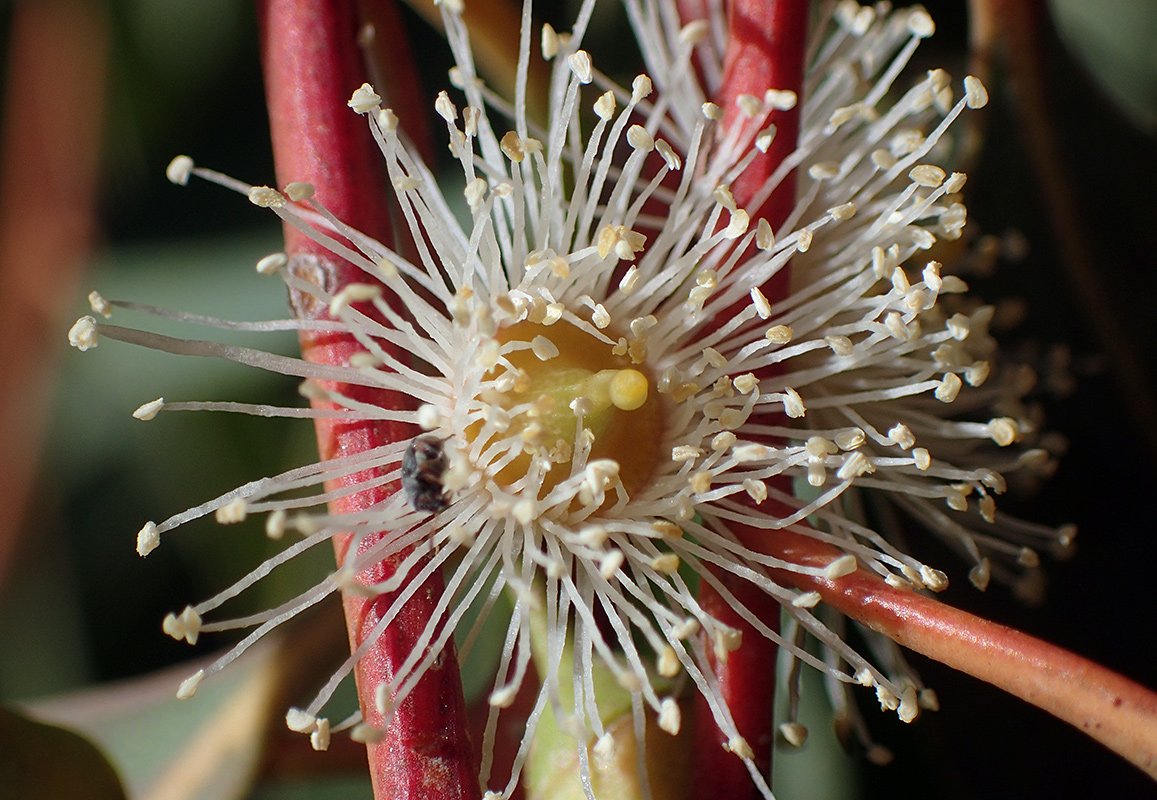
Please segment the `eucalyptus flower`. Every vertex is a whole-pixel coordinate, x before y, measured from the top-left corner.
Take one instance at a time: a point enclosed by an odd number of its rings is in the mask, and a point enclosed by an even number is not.
[[[831,580],[862,569],[894,585],[939,592],[946,574],[906,553],[894,536],[899,509],[970,562],[972,583],[1031,580],[1039,550],[1063,551],[1073,533],[1008,518],[996,509],[1008,472],[1047,470],[1050,459],[1021,400],[1032,384],[1021,369],[1004,369],[988,329],[993,309],[972,299],[954,265],[935,260],[965,230],[964,174],[950,170],[952,124],[988,99],[977,78],[954,81],[942,69],[912,76],[905,66],[935,25],[925,11],[840,3],[813,42],[803,96],[773,85],[724,109],[713,102],[722,75],[725,23],[718,15],[684,24],[672,3],[625,3],[647,69],[624,86],[597,69],[582,44],[593,2],[584,3],[571,32],[523,35],[515,98],[501,99],[477,77],[467,30],[452,2],[441,9],[456,67],[435,105],[460,176],[439,178],[400,134],[398,117],[367,84],[348,101],[372,131],[415,248],[407,254],[355,231],[313,198],[308,174],[282,188],[246,185],[177,157],[167,173],[179,185],[195,176],[233,188],[364,271],[364,282],[332,287],[315,257],[271,254],[256,269],[288,287],[300,313],[292,320],[236,322],[91,297],[94,312],[133,311],[229,330],[341,333],[361,344],[345,365],[328,365],[205,340],[173,338],[83,317],[69,335],[80,350],[110,338],[176,354],[217,357],[297,378],[314,408],[157,399],[138,408],[136,418],[191,409],[408,425],[413,436],[255,481],[139,531],[137,550],[145,557],[179,526],[209,515],[225,525],[259,514],[285,549],[214,597],[165,618],[165,632],[194,644],[203,631],[248,630],[232,650],[182,684],[182,698],[283,622],[338,591],[392,599],[374,632],[380,636],[435,571],[445,573],[445,591],[404,664],[374,690],[377,716],[372,724],[357,713],[331,726],[328,700],[371,643],[361,645],[308,705],[288,711],[287,722],[322,750],[337,730],[372,740],[461,626],[470,625],[465,652],[505,593],[512,603],[492,691],[483,752],[489,754],[499,717],[525,688],[532,668],[540,679],[512,774],[492,774],[486,755],[480,779],[498,797],[513,792],[544,718],[573,738],[584,786],[620,745],[600,711],[614,692],[629,698],[634,741],[680,733],[685,694],[700,693],[732,752],[771,797],[711,667],[744,645],[744,637],[701,607],[698,588],[712,586],[760,634],[841,686],[866,686],[905,722],[936,701],[886,639],[866,659],[813,610],[821,596],[783,583],[784,572]],[[217,620],[218,608],[303,551],[350,534],[335,572],[282,605],[241,619]],[[750,198],[738,202],[730,187],[778,133],[768,117],[801,103],[799,146]],[[826,563],[804,565],[760,550],[759,539],[781,530],[808,537],[838,549]],[[782,633],[746,608],[727,587],[738,579],[777,601],[796,628]],[[545,125],[528,114],[527,63],[540,57],[551,64]],[[777,230],[756,212],[794,171],[797,202]],[[357,511],[327,512],[326,503],[376,486],[381,500]],[[357,578],[386,557],[400,562],[393,574],[370,586]],[[387,408],[336,387],[361,387],[399,398]]]

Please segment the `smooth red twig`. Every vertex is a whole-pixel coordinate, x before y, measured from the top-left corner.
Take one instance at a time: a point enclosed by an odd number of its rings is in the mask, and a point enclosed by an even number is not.
[[[737,97],[747,93],[761,98],[767,89],[802,91],[809,3],[798,0],[734,0],[729,12],[723,80],[714,100],[724,112],[723,131],[738,119]],[[710,660],[738,730],[753,750],[756,768],[769,777],[774,736],[774,702],[777,647],[737,614],[712,586],[702,583],[698,599],[707,612],[742,633],[742,646],[723,661]],[[726,739],[712,718],[705,700],[698,696],[695,718],[695,758],[692,771],[692,795],[696,800],[754,798],[760,796],[743,763],[723,748]],[[798,108],[772,112],[768,121],[777,127],[773,142],[730,186],[739,207],[747,206],[784,159],[796,149],[799,130]],[[718,574],[719,580],[743,605],[773,630],[778,629],[780,606],[775,600],[743,581],[726,574]],[[751,218],[765,218],[775,231],[785,221],[795,204],[795,183],[793,174],[783,181]],[[788,289],[787,270],[783,271],[761,289],[772,302],[782,300]],[[683,2],[683,11],[693,13],[693,2]]]
[[[378,153],[363,121],[346,107],[346,101],[364,79],[364,69],[356,46],[357,20],[352,0],[260,0],[259,9],[263,38],[263,60],[278,182],[307,181],[316,186],[316,198],[347,223],[387,244],[391,241],[388,197]],[[427,625],[443,589],[441,574],[435,571],[371,647],[355,670],[365,722],[385,728],[385,738],[369,746],[370,773],[377,799],[468,800],[480,794],[469,738],[456,654],[452,640],[386,725],[374,702],[375,687],[390,680]],[[360,452],[415,435],[409,426],[394,423],[318,420],[319,451],[323,459]],[[291,266],[333,293],[349,282],[366,282],[368,276],[287,225],[284,237]],[[389,595],[370,600],[346,594],[343,599],[352,648],[361,645],[394,601]],[[303,357],[319,363],[345,364],[360,347],[352,336],[302,334]],[[359,511],[383,501],[396,486],[354,492],[330,505],[334,513]],[[342,384],[336,390],[359,401],[397,409],[408,401],[399,394]],[[357,579],[368,584],[382,581],[392,574],[404,553],[363,572]],[[304,316],[323,316],[326,310],[295,296],[295,311]],[[339,560],[350,543],[348,535],[334,540]],[[354,485],[371,476],[362,473],[342,480],[338,485]],[[372,547],[376,537],[367,537],[361,547]]]
[[[1157,693],[1080,656],[1016,630],[964,612],[915,591],[893,587],[877,575],[864,569],[833,581],[784,571],[774,572],[776,581],[807,591],[817,590],[825,603],[904,646],[1011,693],[1083,731],[1157,779]],[[784,532],[754,532],[746,539],[762,541],[761,552],[805,566],[825,566],[843,552],[801,534]]]

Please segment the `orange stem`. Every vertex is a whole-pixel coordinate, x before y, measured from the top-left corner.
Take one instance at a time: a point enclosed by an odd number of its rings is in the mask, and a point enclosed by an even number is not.
[[[1013,694],[1081,730],[1157,779],[1157,693],[1078,655],[1008,627],[957,609],[912,590],[893,587],[875,574],[862,569],[843,578],[828,580],[786,571],[773,571],[776,581],[807,591],[816,590],[828,605],[906,647]],[[782,531],[760,535],[761,552],[805,566],[824,566],[843,552],[800,534]]]

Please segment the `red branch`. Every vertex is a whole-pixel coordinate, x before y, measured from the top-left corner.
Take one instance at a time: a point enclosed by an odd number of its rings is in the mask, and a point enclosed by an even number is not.
[[[730,8],[723,80],[715,100],[724,112],[723,131],[739,119],[736,98],[746,93],[761,98],[767,89],[791,90],[801,94],[809,4],[800,0],[735,0]],[[742,633],[742,646],[722,662],[711,661],[737,729],[752,748],[756,766],[762,774],[769,777],[773,742],[776,646],[741,618],[711,585],[702,584],[699,600],[706,611]],[[723,749],[726,738],[715,724],[705,700],[700,696],[696,702],[692,797],[700,800],[760,797],[742,761]],[[769,149],[758,156],[730,187],[738,206],[746,207],[781,163],[797,147],[799,120],[798,107],[789,111],[772,111],[768,121],[778,129]],[[739,578],[719,573],[719,580],[743,605],[773,630],[778,629],[779,603]],[[764,217],[775,231],[785,221],[795,204],[795,176],[790,174],[752,216],[753,221]],[[787,269],[761,288],[773,303],[784,298],[788,290]],[[694,4],[684,2],[685,11]]]
[[[907,647],[1011,693],[1075,726],[1157,779],[1157,695],[1150,690],[1080,656],[1013,629],[969,614],[911,590],[892,587],[876,574],[863,569],[834,581],[783,571],[772,571],[776,581],[805,590],[816,590],[830,606]],[[802,565],[823,567],[843,552],[803,535],[782,531],[761,537],[763,553]]]
[[[280,185],[299,179],[315,185],[317,199],[344,221],[387,244],[391,241],[387,193],[379,155],[363,121],[345,103],[364,78],[364,69],[356,47],[357,20],[351,0],[259,0],[264,68],[276,167]],[[408,697],[397,708],[382,740],[368,746],[371,776],[377,800],[418,797],[424,800],[468,800],[479,796],[455,651],[452,640]],[[355,670],[364,718],[372,726],[384,723],[374,704],[375,687],[390,680],[427,625],[444,587],[441,575],[435,572],[370,648]],[[413,436],[411,427],[395,423],[318,420],[317,429],[321,458],[326,459],[362,452]],[[350,282],[366,282],[369,278],[357,267],[341,260],[288,225],[284,236],[292,268],[320,282],[331,294]],[[343,599],[352,648],[360,646],[395,601],[391,595],[369,600],[347,594]],[[350,335],[304,333],[301,338],[304,358],[318,363],[347,365],[351,354],[362,349]],[[384,501],[396,486],[357,491],[330,504],[332,513],[355,512]],[[390,408],[401,408],[410,401],[404,395],[348,385],[330,387],[356,400]],[[377,564],[357,577],[364,583],[376,583],[390,576],[405,553]],[[298,295],[293,302],[299,315],[321,317],[326,310]],[[359,483],[374,476],[364,472],[326,486],[331,489]],[[339,560],[351,541],[349,535],[334,539]],[[372,546],[379,537],[364,539],[362,549]]]

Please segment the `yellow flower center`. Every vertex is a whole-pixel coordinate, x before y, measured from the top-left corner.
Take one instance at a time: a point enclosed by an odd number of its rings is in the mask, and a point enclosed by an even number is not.
[[[542,481],[541,497],[569,475],[577,435],[579,411],[583,425],[593,437],[588,461],[611,459],[619,464],[619,476],[629,496],[647,484],[657,464],[663,430],[662,402],[652,395],[652,382],[644,365],[632,364],[627,357],[613,354],[612,346],[563,321],[549,326],[522,321],[498,332],[500,343],[524,342],[531,345],[506,354],[515,372],[514,388],[491,399],[507,410],[529,406],[528,410],[513,415],[505,437],[520,437],[525,444],[524,452],[500,470],[495,477],[499,484],[509,485],[523,478],[531,467],[531,452],[548,453],[551,467]],[[472,439],[481,428],[480,424],[467,434]]]

